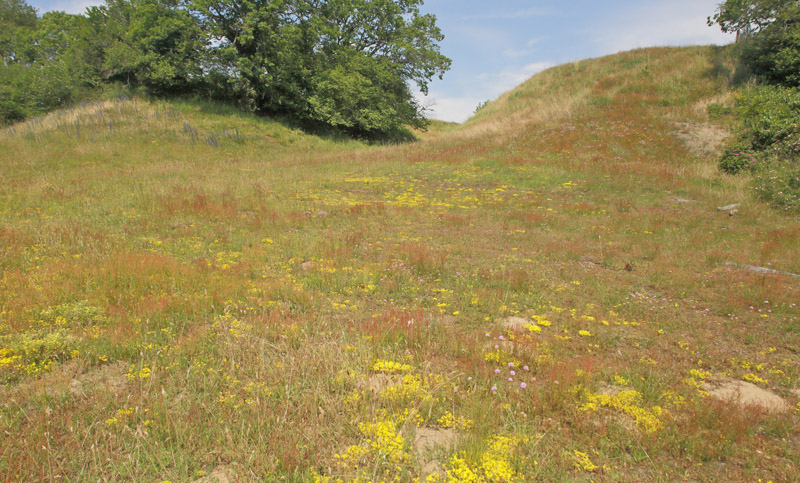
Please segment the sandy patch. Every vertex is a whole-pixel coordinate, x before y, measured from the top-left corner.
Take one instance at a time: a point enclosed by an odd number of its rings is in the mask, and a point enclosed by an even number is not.
[[[0,398],[9,398],[13,395],[29,397],[44,394],[53,397],[58,397],[68,392],[73,397],[86,397],[90,394],[98,391],[105,390],[117,394],[122,391],[127,381],[125,376],[128,367],[125,363],[119,362],[94,368],[85,373],[81,373],[85,369],[77,362],[73,360],[56,366],[51,372],[47,373],[36,379],[26,380],[7,386],[0,386]]]
[[[745,381],[731,380],[722,380],[709,384],[704,384],[704,389],[708,392],[711,397],[725,401],[733,402],[742,406],[757,406],[770,412],[774,412],[778,413],[787,411],[790,407],[783,398],[773,393],[754,384]]]
[[[125,388],[127,381],[126,375],[128,368],[127,364],[120,362],[115,362],[92,370],[84,374],[79,375],[71,380],[69,386],[69,391],[72,396],[77,397],[86,397],[90,394],[99,390],[105,390],[114,394],[118,394]]]
[[[690,152],[694,155],[700,157],[716,157],[720,155],[726,139],[730,136],[730,132],[719,126],[711,123],[693,122],[679,122],[675,124],[677,128],[676,134]]]
[[[530,320],[522,317],[515,316],[511,316],[504,319],[500,319],[500,322],[503,328],[513,330],[523,330],[526,325],[531,325],[534,323]]]
[[[389,387],[399,385],[403,382],[401,376],[378,373],[370,375],[367,379],[358,381],[357,386],[360,389],[365,389],[375,394],[379,394]]]
[[[224,466],[218,466],[209,474],[193,481],[192,483],[229,483],[237,481],[235,474],[232,470]]]
[[[457,433],[450,429],[433,428],[423,427],[417,429],[415,433],[413,446],[416,457],[420,463],[421,471],[421,479],[425,478],[429,475],[436,473],[443,475],[444,470],[434,455],[437,449],[440,448],[446,451],[451,451],[457,440]]]

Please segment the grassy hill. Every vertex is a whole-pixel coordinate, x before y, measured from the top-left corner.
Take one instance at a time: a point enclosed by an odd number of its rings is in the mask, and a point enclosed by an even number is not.
[[[84,105],[11,127],[0,135],[0,320],[0,448],[0,478],[10,481],[414,481],[792,481],[800,471],[800,353],[800,280],[789,275],[752,272],[745,264],[800,274],[799,224],[752,200],[743,180],[718,174],[712,154],[724,133],[724,122],[708,119],[707,105],[727,102],[732,67],[723,49],[697,48],[639,50],[548,69],[487,106],[463,126],[439,125],[416,143],[386,147],[318,137],[212,104],[131,99]],[[740,202],[734,216],[716,207]]]

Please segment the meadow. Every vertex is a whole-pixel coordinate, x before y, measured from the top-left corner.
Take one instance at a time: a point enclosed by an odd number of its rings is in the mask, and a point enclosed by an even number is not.
[[[550,68],[485,107],[464,125],[436,123],[415,142],[388,146],[316,136],[218,104],[119,98],[82,105],[8,127],[0,139],[0,481],[289,481],[300,482],[725,481],[795,481],[800,471],[800,279],[800,238],[799,220],[754,200],[746,178],[719,173],[714,152],[731,119],[709,117],[709,106],[729,103],[733,64],[724,49],[696,47],[639,50]],[[743,265],[766,267],[788,274],[752,272]],[[741,203],[735,215],[716,207]]]

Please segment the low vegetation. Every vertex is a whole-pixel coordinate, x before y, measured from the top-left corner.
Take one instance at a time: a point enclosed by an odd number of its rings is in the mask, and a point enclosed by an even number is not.
[[[10,126],[0,134],[0,431],[0,478],[10,481],[95,480],[182,481],[478,481],[791,481],[799,473],[800,287],[793,276],[749,271],[747,265],[800,274],[800,232],[796,220],[750,198],[746,180],[718,172],[714,156],[698,155],[678,132],[688,125],[690,134],[725,127],[708,115],[710,104],[727,105],[732,59],[721,48],[642,49],[550,69],[488,105],[462,128],[437,123],[419,142],[386,147],[314,136],[211,103],[119,99],[90,103]],[[753,399],[717,396],[729,387],[755,389]],[[735,217],[716,208],[741,202]],[[775,398],[766,406],[756,397],[763,393]]]
[[[752,186],[758,198],[781,210],[800,213],[800,124],[800,90],[800,5],[794,0],[728,0],[720,5],[717,13],[708,24],[718,24],[725,32],[737,32],[737,45],[733,48],[738,61],[739,83],[746,79],[749,84],[740,88],[735,98],[734,112],[737,116],[737,132],[720,161],[720,168],[728,173],[751,172],[753,176]]]

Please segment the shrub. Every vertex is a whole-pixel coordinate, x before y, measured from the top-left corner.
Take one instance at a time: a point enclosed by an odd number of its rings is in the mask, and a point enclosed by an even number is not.
[[[783,159],[773,158],[759,165],[754,174],[753,185],[759,198],[774,207],[787,211],[800,212],[800,163],[796,157],[792,159]]]
[[[754,173],[753,186],[759,198],[776,207],[791,211],[800,211],[800,89],[775,86],[758,86],[740,92],[736,98],[736,111],[742,123],[742,132],[725,150],[719,162],[720,170],[734,174],[746,170]]]

